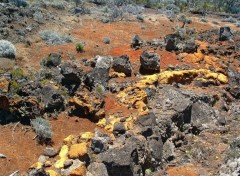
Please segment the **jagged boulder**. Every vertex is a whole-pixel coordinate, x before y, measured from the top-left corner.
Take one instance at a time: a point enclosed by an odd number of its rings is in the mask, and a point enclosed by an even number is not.
[[[197,52],[198,46],[194,41],[190,40],[186,41],[183,43],[182,52],[187,53],[193,53]]]
[[[64,110],[64,99],[63,95],[62,95],[55,89],[50,86],[44,86],[41,93],[42,94],[42,98],[44,106],[45,111],[50,113],[57,112]]]
[[[156,118],[157,118],[154,113],[149,113],[149,114],[138,117],[136,121],[135,122],[134,121],[135,125],[140,129],[138,130],[140,134],[147,138],[148,137],[152,135],[153,133],[153,129],[156,124]]]
[[[95,67],[92,71],[87,74],[86,74],[84,82],[86,86],[92,89],[98,85],[103,85],[101,86],[107,87],[107,83],[110,78],[109,77],[109,71],[111,66],[112,58],[110,57],[106,57],[96,56],[97,59]]]
[[[147,72],[149,71],[150,72],[159,72],[160,70],[160,56],[156,53],[145,51],[144,50],[140,57],[141,66],[141,70],[142,69]]]
[[[123,73],[127,76],[131,76],[132,72],[132,67],[130,62],[129,57],[128,55],[123,55],[119,57],[115,57],[113,58],[113,62],[112,67],[115,72]]]
[[[54,53],[50,53],[47,58],[46,57],[43,61],[43,65],[47,67],[55,67],[61,64],[61,57],[62,59],[61,55]]]
[[[229,108],[228,114],[231,118],[235,120],[239,120],[240,118],[240,104],[238,103],[233,103]]]
[[[155,135],[148,137],[146,152],[147,154],[147,162],[150,162],[148,163],[154,170],[160,166],[161,166],[162,162],[163,150],[163,144],[161,139],[162,138]]]
[[[181,41],[181,37],[177,34],[169,34],[167,35],[166,35],[164,39],[166,44],[165,50],[166,49],[168,51],[174,51],[178,50],[178,45]]]
[[[29,170],[28,174],[27,172],[28,176],[48,176],[48,173],[42,168],[40,169],[33,169]]]
[[[232,96],[237,99],[240,99],[240,73],[236,70],[234,68],[228,67],[227,70],[229,81],[230,88],[229,91]]]
[[[141,48],[142,47],[144,42],[143,41],[139,36],[139,35],[136,34],[133,38],[131,43],[131,47],[137,49]]]
[[[216,121],[216,115],[212,107],[208,104],[201,101],[198,101],[192,104],[191,113],[191,114],[192,132],[196,134],[200,133],[205,128],[207,127],[209,123],[217,122]]]
[[[94,162],[90,164],[87,169],[88,170],[87,175],[88,176],[94,176],[99,175],[104,176],[108,176],[107,168],[106,167],[103,163],[98,163]]]
[[[93,152],[98,154],[99,153],[106,151],[108,148],[108,144],[110,140],[110,137],[106,134],[101,134],[100,136],[96,136],[91,139],[91,148]]]
[[[97,157],[97,162],[104,163],[107,168],[109,175],[122,175],[127,176],[138,175],[142,174],[142,169],[139,164],[138,155],[137,145],[133,141],[129,141],[127,144],[121,147],[112,148],[103,153],[100,153]]]
[[[231,31],[231,28],[227,26],[223,27],[220,27],[219,36],[219,41],[226,41],[232,39],[233,35]]]
[[[83,75],[83,72],[81,68],[80,68],[76,65],[72,63],[68,62],[65,63],[64,63],[60,66],[61,70],[61,73],[63,77],[61,79],[61,84],[66,87],[69,91],[70,94],[72,94],[77,91],[81,83],[81,79]]]

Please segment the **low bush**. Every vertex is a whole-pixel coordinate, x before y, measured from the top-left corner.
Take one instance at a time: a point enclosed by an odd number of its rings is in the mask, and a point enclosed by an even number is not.
[[[134,5],[130,4],[126,6],[125,9],[128,13],[133,14],[135,15],[140,14],[143,12],[144,8],[136,5]]]
[[[84,52],[84,48],[85,44],[84,42],[78,42],[80,43],[76,43],[76,50],[79,54],[80,53]]]
[[[31,120],[31,124],[33,128],[37,135],[39,141],[43,142],[48,140],[52,138],[53,134],[52,129],[51,131],[51,127],[48,121],[42,118],[38,117],[38,118]]]
[[[205,18],[201,18],[200,21],[206,23],[209,21]]]
[[[47,30],[45,31],[40,32],[40,36],[42,39],[43,40],[48,44],[51,45],[59,45],[61,44],[73,42],[73,38],[69,35],[61,35],[56,32]]]
[[[44,19],[43,13],[39,11],[37,11],[33,14],[33,18],[36,22],[40,23],[43,23]]]
[[[16,49],[14,45],[10,42],[6,40],[0,40],[0,57],[2,57],[14,59],[16,55]]]
[[[105,44],[110,44],[111,40],[110,38],[106,37],[105,38],[104,36],[103,41]]]
[[[230,17],[223,19],[222,22],[226,22],[235,23],[237,22],[237,20],[231,16]]]
[[[106,90],[105,91],[105,87],[99,84],[98,83],[95,87],[95,92],[98,98],[102,99],[104,95]]]
[[[238,21],[237,23],[236,21],[236,26],[239,27],[240,27],[240,21]]]
[[[108,1],[109,0],[91,0],[92,3],[99,5],[106,5]]]
[[[18,7],[24,7],[28,6],[28,3],[24,0],[9,0],[10,3]]]

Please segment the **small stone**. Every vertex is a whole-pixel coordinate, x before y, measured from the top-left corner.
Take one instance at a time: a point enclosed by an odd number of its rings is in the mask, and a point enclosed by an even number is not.
[[[45,148],[44,153],[45,156],[54,157],[58,154],[58,151],[53,148]]]
[[[7,158],[5,155],[1,154],[0,153],[0,158]]]
[[[39,155],[41,156],[39,157],[38,162],[45,163],[48,159],[48,157],[43,155]]]
[[[51,161],[47,161],[44,163],[44,167],[51,167],[52,166],[52,162]]]
[[[115,135],[122,134],[124,134],[126,131],[126,129],[123,123],[116,122],[114,125],[113,132]]]
[[[73,161],[71,160],[66,160],[64,163],[64,168],[66,168],[70,167],[73,163]]]

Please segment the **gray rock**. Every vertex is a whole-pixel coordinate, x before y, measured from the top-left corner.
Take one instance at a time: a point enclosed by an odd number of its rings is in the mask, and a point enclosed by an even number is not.
[[[43,64],[48,67],[55,67],[61,64],[61,57],[62,59],[61,55],[53,53],[50,53],[47,58],[43,60]]]
[[[166,50],[169,51],[174,51],[178,50],[177,44],[178,46],[179,42],[180,44],[181,38],[178,34],[170,34],[166,35],[164,39],[166,44]]]
[[[146,156],[150,159],[148,159],[149,163],[151,166],[151,167],[156,168],[160,166],[162,161],[163,149],[163,144],[161,138],[157,137],[150,137],[148,140],[147,144],[148,144],[147,148],[148,156]]]
[[[103,163],[98,163],[94,162],[90,164],[87,169],[88,170],[87,175],[88,176],[94,176],[99,175],[104,176],[108,176],[108,173],[106,167]]]
[[[115,135],[124,134],[126,131],[126,129],[123,123],[117,122],[115,124],[114,122],[113,132]]]
[[[163,158],[165,162],[167,162],[172,161],[175,157],[176,153],[175,155],[175,147],[172,141],[168,140],[164,143],[163,148]]]
[[[65,161],[64,162],[64,167],[65,169],[69,167],[73,164],[73,160],[67,160]]]
[[[59,151],[53,148],[45,148],[43,153],[45,156],[54,157],[58,154]]]
[[[123,55],[119,57],[114,57],[113,59],[113,63],[112,67],[115,72],[123,73],[127,76],[131,76],[132,72],[132,66],[129,59],[129,56],[125,55]]]
[[[79,167],[84,164],[84,163],[77,159],[76,160],[72,160],[73,162],[71,166],[65,169],[61,169],[61,175],[67,176],[70,175],[71,172]]]
[[[133,39],[132,38],[131,47],[137,49],[141,47],[142,47],[144,42],[143,41],[139,36],[140,35],[135,35]]]
[[[226,41],[232,39],[233,35],[231,31],[231,28],[227,26],[225,27],[220,27],[219,36],[219,41]]]
[[[145,137],[147,138],[148,137],[152,135],[153,133],[153,129],[156,124],[156,115],[155,117],[154,113],[149,113],[151,114],[141,116],[137,118],[137,120],[135,122],[136,125],[140,128],[139,133]]]
[[[30,171],[28,171],[27,175],[28,173],[28,176],[48,176],[48,173],[42,168],[40,169],[30,169]]]
[[[49,158],[47,156],[41,155],[40,156],[38,159],[38,162],[45,163]]]
[[[108,141],[111,139],[107,136],[105,137],[101,137],[97,136],[91,139],[91,149],[92,149],[94,153],[100,153],[106,151],[108,148]]]
[[[103,85],[101,86],[107,87],[107,84],[110,78],[109,77],[109,72],[112,60],[112,58],[110,57],[105,57],[97,56],[97,59],[95,68],[90,72],[86,75],[84,81],[85,85],[92,89],[98,85]]]
[[[105,164],[107,168],[109,175],[113,175],[120,176],[122,175],[127,176],[132,176],[136,173],[134,172],[139,172],[138,165],[138,158],[137,149],[136,145],[132,142],[130,142],[128,143],[122,147],[119,147],[110,149],[103,153],[101,153],[98,155],[97,156],[97,162]],[[134,170],[136,169],[137,171]]]
[[[83,70],[76,65],[72,63],[68,62],[64,62],[60,67],[61,69],[61,73],[63,77],[61,79],[61,84],[66,87],[69,91],[70,94],[72,94],[77,91],[81,83],[81,79],[83,75]]]
[[[203,130],[207,125],[208,123],[212,123],[216,121],[217,119],[215,115],[215,113],[212,107],[205,103],[200,101],[193,103],[192,107],[191,116],[191,122],[193,127],[194,133],[198,133]]]
[[[198,46],[194,41],[190,40],[185,42],[184,42],[182,50],[182,52],[189,53],[193,53],[197,52]]]
[[[64,110],[64,97],[56,90],[49,86],[45,86],[42,90],[42,99],[44,104],[45,110],[45,111],[53,113],[54,112]]]
[[[233,103],[230,107],[228,113],[228,114],[231,118],[235,120],[239,120],[240,118],[240,104],[238,103]]]
[[[141,67],[143,70],[148,71],[155,71],[159,72],[160,70],[160,56],[156,53],[144,51],[143,52],[140,57]]]

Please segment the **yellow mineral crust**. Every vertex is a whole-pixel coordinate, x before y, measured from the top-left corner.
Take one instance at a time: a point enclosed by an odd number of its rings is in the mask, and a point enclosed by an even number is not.
[[[67,145],[63,145],[60,151],[59,155],[60,159],[56,161],[55,165],[54,163],[55,168],[59,168],[57,169],[62,168],[64,167],[64,162],[69,158],[67,157],[68,151],[69,149]]]

